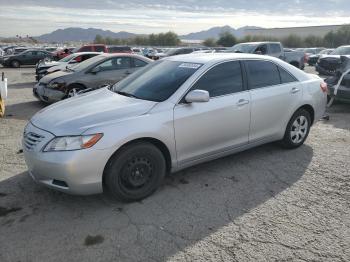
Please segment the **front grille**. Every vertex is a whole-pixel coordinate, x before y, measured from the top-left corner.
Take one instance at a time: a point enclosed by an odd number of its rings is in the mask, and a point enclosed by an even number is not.
[[[34,149],[38,143],[40,143],[45,137],[32,132],[28,132],[30,133],[26,133],[24,137],[24,145],[26,149],[30,151]]]

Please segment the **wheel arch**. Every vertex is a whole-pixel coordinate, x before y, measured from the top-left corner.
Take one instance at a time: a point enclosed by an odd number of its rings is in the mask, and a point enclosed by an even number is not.
[[[303,109],[307,111],[310,115],[311,119],[311,125],[313,125],[315,116],[315,111],[313,107],[309,104],[306,104],[298,108],[295,112],[301,109]]]
[[[105,174],[110,162],[114,157],[117,154],[125,147],[133,144],[142,142],[146,142],[150,143],[159,149],[162,153],[165,159],[166,163],[166,170],[168,174],[171,170],[172,166],[172,162],[171,155],[169,148],[167,147],[165,143],[158,139],[150,137],[143,137],[135,139],[129,141],[125,143],[116,150],[109,158],[104,167],[102,181],[104,186],[105,180]]]

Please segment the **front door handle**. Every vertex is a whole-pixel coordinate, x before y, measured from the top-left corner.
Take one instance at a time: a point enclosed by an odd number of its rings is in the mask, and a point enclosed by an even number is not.
[[[128,75],[132,74],[132,72],[128,71],[126,71],[125,74]]]
[[[291,93],[294,94],[299,92],[301,90],[297,88],[292,88]]]
[[[237,106],[242,106],[248,104],[249,104],[249,100],[244,99],[240,99],[237,103]]]

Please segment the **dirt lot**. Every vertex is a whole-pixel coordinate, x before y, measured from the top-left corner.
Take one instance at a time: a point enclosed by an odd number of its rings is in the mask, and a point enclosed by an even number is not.
[[[81,197],[62,194],[35,184],[27,174],[20,143],[23,128],[30,117],[44,106],[31,95],[34,78],[34,68],[12,69],[0,69],[5,72],[10,81],[7,117],[0,120],[0,261],[204,261],[350,261],[350,105],[338,104],[330,109],[330,121],[317,123],[313,128],[305,145],[296,150],[286,151],[274,144],[267,145],[238,154],[188,169],[167,178],[162,188],[156,194],[141,202],[130,204],[122,204],[104,195]]]

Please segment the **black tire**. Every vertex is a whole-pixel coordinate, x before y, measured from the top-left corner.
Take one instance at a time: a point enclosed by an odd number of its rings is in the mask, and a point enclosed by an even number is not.
[[[105,187],[113,196],[122,201],[129,202],[141,200],[154,193],[161,184],[166,173],[166,162],[164,156],[160,150],[152,144],[147,142],[137,142],[124,147],[118,153],[113,156],[107,164],[105,172]]]
[[[19,68],[20,66],[20,62],[18,60],[15,60],[11,61],[11,67],[15,68]]]
[[[308,136],[311,126],[311,118],[310,114],[307,110],[303,109],[299,109],[294,113],[289,122],[286,128],[285,134],[283,139],[280,143],[286,148],[293,149],[299,147],[304,143]],[[304,128],[303,120],[304,118],[307,122],[306,123],[306,127]],[[300,125],[297,129],[294,123],[298,124],[300,119]]]

